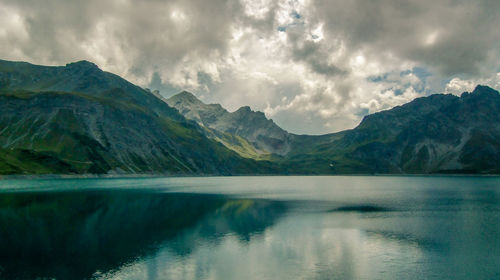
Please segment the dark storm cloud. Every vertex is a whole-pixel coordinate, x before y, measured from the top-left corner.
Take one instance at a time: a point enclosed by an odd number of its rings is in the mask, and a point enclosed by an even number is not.
[[[278,119],[292,132],[330,132],[355,125],[365,113],[369,113],[399,105],[421,95],[447,90],[457,93],[478,83],[500,83],[500,1],[494,0],[371,0],[171,0],[167,1],[99,0],[77,1],[49,0],[0,0],[0,58],[44,64],[62,64],[83,59],[91,60],[106,70],[114,72],[140,85],[160,89],[165,96],[182,89],[192,90],[207,101],[220,103],[232,110],[247,104]]]
[[[329,54],[329,50],[322,49],[323,44],[319,43],[309,40],[305,40],[291,34],[288,36],[290,44],[292,58],[296,61],[303,61],[316,73],[328,76],[345,75],[347,74],[347,71],[328,61]]]
[[[484,71],[491,71],[490,58],[497,62],[500,46],[500,1],[479,0],[475,1],[445,0],[441,1],[421,0],[400,1],[394,0],[381,0],[367,1],[359,0],[347,1],[315,0],[311,20],[325,22],[324,29],[330,37],[343,37],[350,47],[365,49],[371,51],[371,55],[376,56],[381,53],[388,52],[405,59],[413,60],[434,68],[444,75],[463,74],[477,75]]]
[[[126,68],[139,76],[147,73],[152,74],[151,69],[173,68],[185,59],[216,57],[226,52],[227,43],[231,38],[231,23],[242,11],[238,2],[221,0],[209,1],[197,0],[177,1],[93,1],[18,1],[4,0],[0,5],[21,17],[29,38],[23,42],[18,42],[14,47],[25,57],[37,62],[58,64],[79,59],[92,59],[99,63],[118,68]]]

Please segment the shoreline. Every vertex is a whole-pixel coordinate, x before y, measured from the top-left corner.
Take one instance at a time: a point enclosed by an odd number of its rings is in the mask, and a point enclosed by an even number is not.
[[[23,180],[56,179],[121,179],[119,178],[128,179],[157,178],[189,178],[224,177],[315,177],[313,176],[320,177],[500,177],[500,174],[460,174],[445,174],[441,173],[425,174],[377,174],[361,173],[351,174],[347,173],[345,174],[243,174],[231,175],[209,174],[26,174],[4,175],[0,175],[0,181],[5,180]]]

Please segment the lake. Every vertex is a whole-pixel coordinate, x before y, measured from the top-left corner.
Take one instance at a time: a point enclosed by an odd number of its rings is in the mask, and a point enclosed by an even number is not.
[[[0,181],[0,279],[272,279],[500,279],[500,177],[468,177],[324,176],[277,177],[123,178],[91,179],[8,179]]]

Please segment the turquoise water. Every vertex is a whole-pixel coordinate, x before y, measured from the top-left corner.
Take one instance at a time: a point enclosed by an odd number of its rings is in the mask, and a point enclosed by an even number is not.
[[[414,177],[372,176],[305,177],[241,177],[69,179],[0,180],[0,279],[33,279],[40,278],[73,279],[500,279],[500,177]]]

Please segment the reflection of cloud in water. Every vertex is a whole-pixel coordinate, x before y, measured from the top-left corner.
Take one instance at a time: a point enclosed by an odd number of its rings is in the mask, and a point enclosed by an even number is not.
[[[413,278],[458,279],[494,279],[498,272],[499,251],[498,196],[497,179],[482,178],[491,184],[481,187],[473,180],[458,178],[353,178],[249,178],[234,177],[227,181],[218,195],[201,194],[207,189],[199,187],[199,193],[169,193],[153,184],[146,190],[134,191],[132,187],[139,184],[140,188],[161,179],[135,180],[129,188],[124,180],[117,180],[120,190],[80,191],[38,194],[28,193],[11,194],[4,192],[0,197],[0,278],[50,276],[62,279],[76,279],[94,276],[101,279],[304,279],[406,279]],[[248,187],[234,183],[255,182],[257,198],[237,194]],[[224,182],[220,177],[189,180]],[[350,185],[339,187],[347,180],[353,180]],[[82,187],[93,180],[80,181]],[[99,188],[98,179],[92,187]],[[111,186],[114,181],[103,180]],[[438,182],[439,188],[429,185]],[[74,181],[60,180],[60,184]],[[457,183],[468,185],[457,188]],[[314,188],[305,184],[310,181]],[[283,199],[278,201],[263,198]],[[413,182],[409,188],[406,182]]]
[[[414,267],[408,266],[409,263],[417,262],[424,256],[418,246],[406,246],[392,239],[372,238],[362,230],[345,228],[329,227],[329,216],[308,214],[285,217],[279,224],[265,230],[259,238],[250,238],[250,242],[243,241],[235,235],[226,235],[216,243],[201,241],[190,255],[176,259],[171,247],[166,244],[153,258],[140,260],[130,266],[124,267],[120,271],[106,275],[103,279],[152,279],[284,279],[351,279],[367,279],[380,274],[390,260],[392,266],[402,265],[398,275],[403,276]]]
[[[117,191],[58,192],[3,194],[0,198],[0,274],[2,278],[21,278],[54,277],[64,279],[78,279],[91,277],[96,271],[103,273],[114,271],[122,266],[130,266],[135,260],[150,258],[156,254],[159,245],[166,246],[176,256],[182,258],[192,253],[200,243],[218,243],[219,238],[227,234],[234,234],[240,240],[249,240],[254,233],[262,231],[275,222],[286,209],[281,203],[259,200],[232,200],[216,195],[184,194],[162,194],[147,192],[121,190]]]

